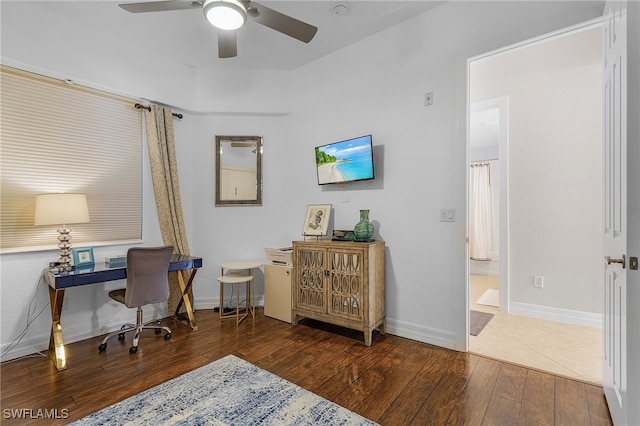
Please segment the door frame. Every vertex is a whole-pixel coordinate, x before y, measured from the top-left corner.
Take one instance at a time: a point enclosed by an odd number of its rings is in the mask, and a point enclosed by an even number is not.
[[[534,45],[573,32],[603,25],[603,17],[599,17],[522,41],[466,58],[466,97],[465,101],[466,123],[466,155],[465,214],[465,230],[466,234],[465,261],[466,285],[465,290],[466,316],[465,351],[470,351],[470,340],[469,336],[470,324],[469,318],[470,306],[469,294],[470,280],[469,231],[470,204],[469,199],[469,183],[470,175],[468,166],[470,159],[470,134],[469,127],[471,111],[470,91],[471,75],[470,69],[472,62],[511,51],[517,49]],[[504,216],[500,220],[500,281],[500,310],[506,313],[510,313],[508,284],[509,280],[509,237],[509,219],[508,196],[509,189],[508,180],[508,133],[504,146],[500,145],[501,185],[501,190],[506,191],[504,212],[501,205],[501,212]],[[502,280],[507,283],[505,291],[502,290]]]

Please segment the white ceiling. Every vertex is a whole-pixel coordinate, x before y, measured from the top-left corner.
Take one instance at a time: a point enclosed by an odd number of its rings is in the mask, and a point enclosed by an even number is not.
[[[118,7],[118,3],[133,2],[125,1],[52,1],[30,2],[46,13],[61,15],[91,29],[86,35],[96,31],[125,40],[129,43],[146,44],[153,53],[168,56],[176,62],[196,67],[245,68],[294,69],[435,7],[444,2],[427,0],[413,1],[332,1],[275,1],[267,0],[258,2],[320,28],[311,43],[306,44],[249,20],[238,32],[238,57],[218,59],[216,29],[208,24],[200,9],[145,13],[130,13]],[[334,7],[339,4],[347,5],[347,13],[343,15],[335,14]]]

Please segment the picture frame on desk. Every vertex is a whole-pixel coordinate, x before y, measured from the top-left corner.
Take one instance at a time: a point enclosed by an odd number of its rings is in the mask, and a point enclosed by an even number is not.
[[[308,205],[307,207],[302,234],[305,236],[323,236],[327,235],[331,212],[332,204],[323,204],[321,205]]]
[[[81,248],[72,248],[72,253],[74,265],[76,268],[83,267],[89,267],[94,265],[95,263],[94,255],[92,247],[83,247]]]

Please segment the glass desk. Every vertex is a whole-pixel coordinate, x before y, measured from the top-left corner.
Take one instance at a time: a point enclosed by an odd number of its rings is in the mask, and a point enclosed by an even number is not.
[[[48,353],[58,371],[67,369],[61,323],[60,321],[65,290],[73,287],[87,285],[116,280],[126,279],[126,266],[107,267],[105,263],[97,263],[91,266],[80,267],[70,271],[60,272],[48,269],[43,272],[43,277],[49,288],[50,303],[52,322]],[[197,331],[197,327],[189,294],[197,269],[202,267],[202,258],[175,254],[171,258],[168,272],[176,272],[182,295],[174,314],[175,318]],[[187,318],[183,321],[180,317],[180,310],[184,304]],[[191,271],[186,282],[184,274],[186,271]]]

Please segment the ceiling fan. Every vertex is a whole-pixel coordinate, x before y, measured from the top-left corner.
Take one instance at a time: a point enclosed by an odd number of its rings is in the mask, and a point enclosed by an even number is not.
[[[202,9],[207,20],[218,29],[218,56],[222,58],[237,57],[237,39],[235,30],[241,27],[246,23],[247,17],[260,24],[306,43],[311,42],[317,31],[317,27],[309,24],[250,0],[202,0],[198,1],[182,0],[159,1],[119,4],[121,8],[132,13],[138,13],[192,9]]]

